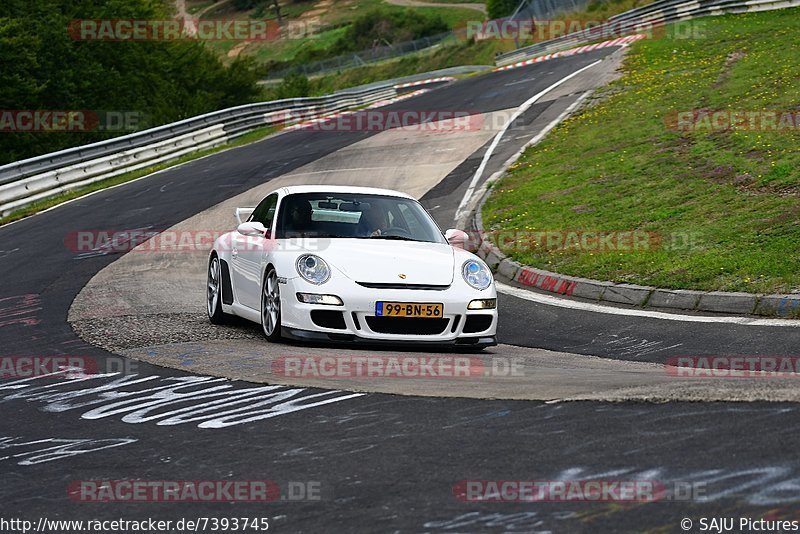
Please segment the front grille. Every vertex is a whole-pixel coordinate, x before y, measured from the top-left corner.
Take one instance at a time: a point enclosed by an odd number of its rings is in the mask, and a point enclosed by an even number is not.
[[[414,284],[379,283],[356,282],[358,285],[373,289],[395,289],[418,290],[425,290],[442,291],[447,289],[451,286],[447,285]]]
[[[490,315],[468,315],[466,319],[463,331],[465,333],[473,333],[482,332],[490,328],[494,317]]]
[[[441,334],[446,328],[449,320],[445,318],[438,318],[434,319],[426,318],[381,317],[375,316],[367,316],[365,319],[369,327],[373,332],[385,334],[412,335],[432,335]]]
[[[345,321],[342,312],[330,310],[314,310],[310,312],[311,319],[316,325],[324,328],[337,329],[346,329]]]

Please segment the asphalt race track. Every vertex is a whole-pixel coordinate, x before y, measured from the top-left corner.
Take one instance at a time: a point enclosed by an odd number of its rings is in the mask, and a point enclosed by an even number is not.
[[[97,193],[0,229],[0,335],[2,356],[79,356],[95,359],[104,374],[68,380],[61,376],[24,380],[0,379],[3,515],[28,519],[177,519],[207,517],[266,517],[275,532],[679,532],[681,519],[719,516],[796,518],[800,472],[797,404],[771,402],[555,402],[426,397],[232,382],[118,357],[79,338],[66,320],[72,303],[93,277],[122,257],[118,254],[78,255],[63,244],[68,231],[168,228],[249,190],[287,177],[359,143],[368,143],[375,132],[318,132],[297,129]],[[751,355],[798,356],[799,328],[681,321],[617,315],[559,307],[501,294],[499,343],[625,361],[661,363],[677,355]],[[511,109],[563,77],[616,51],[607,49],[450,83],[388,109],[467,109],[484,114]],[[68,490],[73,480],[276,480],[284,497],[271,503],[80,503]],[[548,502],[530,503],[466,502],[459,491],[464,480],[608,480],[657,480],[670,491],[667,499],[632,504]],[[489,140],[420,196],[442,227],[448,227]],[[578,85],[563,87],[553,98],[531,107],[491,160],[487,175],[586,90]],[[321,489],[319,498],[290,499],[292,485],[311,482]],[[374,185],[386,185],[377,171]],[[690,496],[676,495],[689,486]]]

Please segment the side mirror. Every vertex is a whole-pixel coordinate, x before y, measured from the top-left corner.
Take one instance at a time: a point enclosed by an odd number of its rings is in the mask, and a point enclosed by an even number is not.
[[[449,244],[455,247],[467,250],[468,243],[469,239],[469,235],[465,232],[461,230],[455,229],[447,229],[444,235]]]
[[[241,234],[250,237],[266,237],[267,230],[262,223],[258,222],[246,222],[241,224],[237,227],[237,231]]]
[[[255,207],[236,207],[235,214],[238,224],[241,224],[247,221],[251,215],[255,211]]]

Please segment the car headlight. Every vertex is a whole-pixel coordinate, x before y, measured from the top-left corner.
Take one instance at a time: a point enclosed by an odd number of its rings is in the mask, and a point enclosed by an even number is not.
[[[326,262],[321,258],[315,255],[307,254],[299,257],[296,263],[296,268],[299,275],[310,283],[318,285],[325,283],[330,277],[330,269]]]
[[[476,260],[467,260],[462,267],[462,274],[465,281],[474,288],[479,290],[483,290],[489,287],[492,281],[492,274],[485,264]]]

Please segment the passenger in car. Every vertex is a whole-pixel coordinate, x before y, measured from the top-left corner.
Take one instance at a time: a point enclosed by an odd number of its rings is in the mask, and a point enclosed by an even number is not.
[[[311,230],[313,225],[312,218],[312,208],[308,201],[302,200],[301,201],[293,203],[290,208],[289,231],[293,234],[300,235]]]

